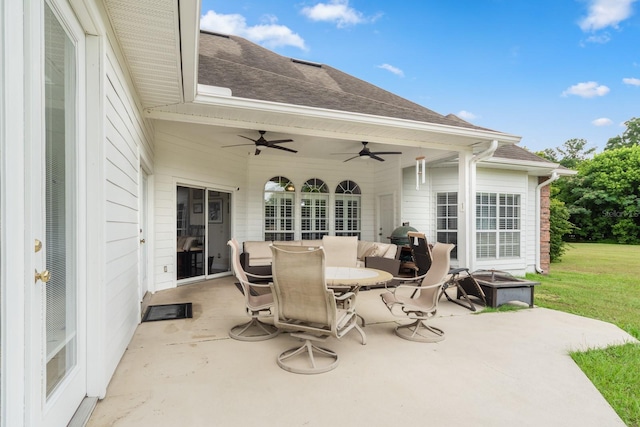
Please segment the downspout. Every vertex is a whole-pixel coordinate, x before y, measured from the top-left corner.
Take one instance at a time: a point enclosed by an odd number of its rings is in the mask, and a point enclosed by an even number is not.
[[[476,257],[475,258],[476,236],[475,205],[476,195],[476,174],[477,164],[481,161],[493,156],[498,147],[498,140],[492,140],[490,146],[485,150],[473,156],[470,161],[469,182],[469,190],[470,194],[469,201],[469,207],[467,214],[467,229],[469,238],[467,239],[469,243],[467,250],[468,267],[470,271],[475,271]]]
[[[535,268],[536,272],[540,274],[544,273],[544,271],[540,265],[540,242],[541,220],[540,218],[541,214],[541,203],[540,198],[541,188],[550,184],[559,179],[558,173],[554,170],[550,178],[541,183],[537,185],[536,190],[536,225],[535,229],[537,238],[535,240],[536,244],[535,255],[536,259],[535,264]]]

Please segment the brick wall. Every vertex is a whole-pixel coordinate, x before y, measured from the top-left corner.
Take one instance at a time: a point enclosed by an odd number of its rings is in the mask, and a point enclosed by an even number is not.
[[[544,274],[548,274],[550,269],[550,185],[542,186],[540,193],[540,266],[544,273]],[[539,177],[539,184],[545,181],[550,177]]]

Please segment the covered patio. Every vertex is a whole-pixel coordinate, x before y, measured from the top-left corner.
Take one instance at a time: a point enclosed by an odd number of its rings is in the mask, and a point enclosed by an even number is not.
[[[560,425],[565,426],[624,426],[623,422],[568,355],[569,351],[618,344],[634,339],[611,324],[538,307],[511,312],[475,314],[442,298],[438,317],[431,322],[445,330],[446,340],[435,344],[424,344],[402,340],[392,332],[399,319],[391,316],[380,300],[381,289],[362,290],[358,296],[358,311],[366,320],[367,345],[361,345],[358,334],[351,332],[341,340],[330,339],[325,345],[340,354],[340,365],[333,371],[317,375],[298,375],[281,370],[276,363],[276,355],[296,344],[287,333],[263,342],[239,342],[228,337],[230,327],[245,320],[243,301],[231,276],[158,292],[151,296],[151,305],[185,302],[193,302],[194,318],[140,323],[109,385],[106,397],[97,404],[88,426],[233,426],[244,425],[313,426],[435,424],[441,426],[477,425],[512,426]]]

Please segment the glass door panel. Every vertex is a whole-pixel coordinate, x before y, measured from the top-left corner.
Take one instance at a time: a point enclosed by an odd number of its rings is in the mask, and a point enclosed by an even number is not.
[[[231,237],[230,230],[231,230],[230,205],[231,198],[229,193],[210,190],[207,193],[207,197],[208,233],[207,231],[208,275],[216,274],[230,271],[230,251],[227,243]]]
[[[204,267],[205,221],[205,210],[204,189],[191,188],[182,186],[177,186],[177,278],[178,280],[201,276],[205,274]]]
[[[71,370],[77,365],[77,295],[75,271],[76,245],[75,221],[74,214],[77,210],[75,206],[74,191],[76,181],[74,164],[75,154],[75,89],[76,81],[75,46],[49,7],[45,7],[45,121],[46,143],[45,151],[46,161],[45,194],[45,242],[46,265],[52,276],[45,286],[46,298],[46,393],[47,399]]]

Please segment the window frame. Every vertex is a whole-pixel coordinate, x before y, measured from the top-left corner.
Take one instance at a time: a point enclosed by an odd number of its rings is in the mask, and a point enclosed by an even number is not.
[[[476,259],[480,260],[493,259],[513,259],[522,257],[522,194],[518,193],[495,192],[476,192]]]

